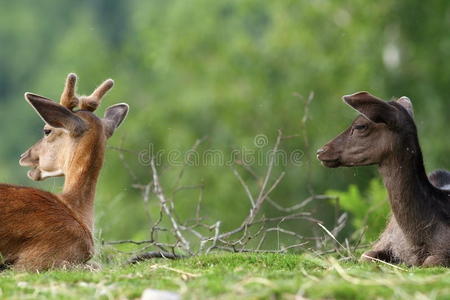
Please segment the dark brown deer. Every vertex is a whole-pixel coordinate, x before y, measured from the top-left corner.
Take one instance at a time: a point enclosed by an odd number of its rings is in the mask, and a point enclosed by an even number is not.
[[[113,80],[106,80],[89,96],[77,97],[75,93],[76,74],[69,74],[59,104],[49,99],[30,93],[25,93],[25,98],[46,124],[43,131],[44,137],[21,156],[20,165],[32,167],[27,176],[33,180],[43,180],[50,177],[65,176],[64,188],[61,194],[54,194],[34,188],[0,184],[0,252],[3,260],[1,268],[11,267],[15,269],[34,271],[44,270],[55,267],[66,267],[86,263],[94,254],[93,229],[93,209],[96,184],[103,161],[106,141],[114,132],[124,119],[128,111],[128,104],[116,104],[107,109],[103,119],[93,114],[103,97],[113,85]]]
[[[331,168],[377,165],[388,191],[392,214],[389,224],[371,250],[363,255],[362,260],[377,259],[392,263],[403,263],[414,266],[450,266],[450,190],[450,173],[442,170],[433,173],[427,178],[413,114],[412,102],[405,96],[395,101],[386,102],[375,97],[366,92],[360,92],[343,97],[344,101],[360,114],[347,130],[316,152],[324,166]]]

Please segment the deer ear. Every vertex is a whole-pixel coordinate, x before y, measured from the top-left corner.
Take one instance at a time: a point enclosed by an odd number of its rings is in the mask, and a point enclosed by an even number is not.
[[[413,119],[414,117],[414,113],[413,106],[411,101],[408,97],[404,96],[395,101],[399,104],[404,108],[406,109],[406,110]]]
[[[388,125],[394,125],[397,120],[397,114],[398,110],[394,106],[390,105],[386,102],[374,96],[367,92],[360,92],[349,95],[343,96],[344,102],[356,110],[361,114],[370,120],[376,123],[384,123]]]
[[[63,128],[75,135],[81,135],[86,129],[87,131],[87,126],[84,121],[69,110],[65,107],[49,99],[35,94],[29,93],[25,93],[25,98],[31,105],[42,119],[51,126],[58,128]]]
[[[105,133],[108,138],[112,136],[116,128],[118,128],[128,114],[129,108],[128,104],[124,103],[120,103],[109,107],[106,109],[105,114],[103,120],[102,120],[104,125],[105,131]]]

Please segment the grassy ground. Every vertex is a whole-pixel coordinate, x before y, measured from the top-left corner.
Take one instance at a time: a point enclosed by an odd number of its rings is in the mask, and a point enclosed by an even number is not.
[[[100,271],[75,270],[69,271],[52,271],[39,274],[16,273],[12,271],[7,271],[0,274],[0,298],[5,299],[131,299],[140,297],[144,289],[149,288],[173,291],[182,294],[184,299],[348,299],[450,299],[450,269],[412,269],[404,268],[400,269],[381,264],[362,264],[351,262],[339,262],[332,257],[318,258],[308,255],[242,254],[216,254],[212,255],[175,261],[155,260],[133,266],[106,266]]]

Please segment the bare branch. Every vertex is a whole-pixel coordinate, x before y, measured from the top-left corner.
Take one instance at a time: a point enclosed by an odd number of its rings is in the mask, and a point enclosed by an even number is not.
[[[242,178],[239,173],[235,168],[232,168],[233,174],[237,177],[244,189],[249,199],[253,209],[254,206],[255,208],[255,201],[250,190],[248,186]]]
[[[151,158],[150,165],[152,174],[151,178],[146,180],[146,184],[138,183],[138,178],[131,169],[125,159],[125,154],[136,154],[137,152],[124,149],[120,147],[109,147],[118,152],[120,159],[130,175],[134,182],[133,187],[141,191],[145,209],[150,216],[149,202],[152,193],[158,198],[159,208],[159,216],[155,223],[150,225],[150,236],[148,240],[139,241],[127,240],[102,243],[106,245],[128,244],[145,247],[137,251],[142,254],[135,257],[139,261],[148,257],[161,256],[159,252],[153,251],[155,247],[165,253],[171,252],[175,258],[180,256],[176,252],[181,251],[190,255],[196,255],[215,251],[277,253],[285,253],[291,249],[301,249],[313,242],[317,242],[317,248],[323,247],[331,240],[318,233],[312,237],[304,236],[295,230],[287,223],[296,220],[302,220],[317,224],[337,243],[352,256],[348,240],[345,246],[338,242],[335,236],[344,228],[347,219],[345,214],[337,215],[335,225],[331,231],[325,228],[320,221],[304,210],[307,205],[316,200],[332,200],[337,198],[324,195],[317,195],[313,190],[311,184],[309,189],[311,196],[291,206],[285,207],[270,197],[272,193],[279,185],[287,174],[283,172],[274,177],[276,154],[280,147],[282,141],[299,137],[299,135],[284,136],[279,129],[276,140],[270,152],[269,163],[261,176],[242,160],[235,161],[236,165],[242,166],[251,176],[253,183],[258,189],[257,194],[252,192],[251,184],[244,179],[235,167],[231,169],[244,191],[250,203],[250,209],[239,226],[224,232],[222,230],[224,222],[220,220],[211,220],[201,215],[201,208],[205,187],[204,183],[187,185],[183,185],[183,179],[187,166],[186,162],[181,168],[174,182],[166,194],[163,189],[155,162],[155,158]],[[199,190],[198,199],[192,214],[193,218],[183,220],[176,215],[175,195],[187,190]],[[313,98],[313,92],[305,101],[304,115],[301,121],[302,133],[305,147],[309,147],[306,129],[309,118],[309,106]],[[279,238],[279,245],[276,250],[272,249],[264,249],[265,242],[270,234],[276,234]],[[196,141],[190,150],[189,155],[196,151],[206,137]],[[261,211],[275,212],[274,216],[266,217]],[[295,238],[295,244],[284,245],[284,241],[291,240]],[[270,206],[271,210],[264,210],[266,203]],[[310,164],[307,173],[310,179]],[[313,250],[319,254],[324,252]]]
[[[177,222],[173,216],[168,206],[168,203],[163,192],[159,179],[155,164],[153,157],[150,163],[153,175],[154,192],[160,201],[163,210],[170,220],[172,224],[174,230],[177,237],[183,245],[184,250],[190,252],[190,247],[189,243],[185,238],[181,232],[179,226]]]

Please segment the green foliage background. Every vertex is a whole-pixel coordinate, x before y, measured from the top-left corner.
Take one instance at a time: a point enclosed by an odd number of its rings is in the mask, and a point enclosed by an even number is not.
[[[88,93],[105,78],[114,78],[117,84],[105,101],[102,110],[109,104],[128,101],[132,109],[127,120],[109,144],[141,152],[153,147],[154,151],[187,150],[200,138],[208,136],[200,151],[215,149],[228,153],[239,147],[254,149],[253,138],[259,134],[267,135],[272,144],[279,128],[287,135],[302,134],[303,101],[296,93],[306,97],[313,91],[315,97],[310,107],[309,146],[300,137],[283,143],[283,149],[289,152],[299,148],[305,152],[304,165],[281,167],[288,174],[272,197],[285,206],[295,204],[311,194],[311,186],[317,194],[330,190],[346,190],[349,183],[368,190],[370,179],[378,175],[375,168],[329,170],[321,167],[314,157],[315,150],[347,126],[356,114],[339,100],[342,95],[365,89],[385,99],[407,95],[413,100],[426,163],[429,170],[439,167],[449,168],[447,113],[450,105],[447,96],[450,90],[450,2],[446,0],[350,1],[316,0],[174,0],[130,1],[108,0],[78,1],[14,1],[0,0],[0,114],[2,145],[0,149],[0,181],[30,185],[58,191],[62,180],[52,179],[44,183],[30,183],[17,162],[19,155],[41,135],[41,121],[22,99],[23,92],[31,91],[58,99],[67,72],[76,72],[79,76],[79,93]],[[131,187],[133,180],[124,169],[117,153],[109,150],[99,183],[96,207],[98,231],[106,240],[146,236],[147,221],[139,192]],[[248,199],[228,166],[203,166],[187,167],[183,185],[204,183],[206,187],[202,214],[212,219],[223,219],[225,228],[238,224],[248,210]],[[191,215],[198,195],[193,190],[177,193],[175,198],[181,217]],[[141,163],[135,153],[125,156],[140,183],[149,182],[149,168]],[[332,213],[328,203],[315,202],[308,208],[320,217],[331,221]],[[179,169],[164,165],[164,185],[170,187]],[[304,231],[311,225],[298,223]]]
[[[343,210],[349,212],[351,215],[351,223],[353,229],[357,229],[353,234],[355,240],[360,240],[362,235],[364,241],[373,241],[377,239],[381,231],[383,230],[387,223],[387,216],[389,216],[389,205],[386,200],[388,196],[383,184],[380,179],[372,179],[366,191],[362,192],[358,186],[353,184],[349,186],[347,191],[328,191],[326,194],[331,196],[338,197],[339,205]]]

